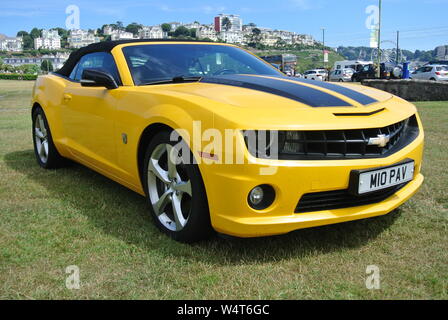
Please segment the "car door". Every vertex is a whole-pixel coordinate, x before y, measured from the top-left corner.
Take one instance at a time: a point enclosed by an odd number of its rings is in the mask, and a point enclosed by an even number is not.
[[[112,90],[109,90],[103,87],[83,87],[80,83],[83,71],[88,68],[97,68],[110,73],[119,84],[120,81],[114,59],[110,53],[101,52],[84,55],[75,67],[72,72],[63,94],[63,100],[61,113],[61,117],[67,141],[67,146],[74,157],[80,161],[97,169],[106,173],[110,173],[117,170],[116,163],[116,140],[114,136],[114,115],[116,111],[116,103],[120,88]]]
[[[428,80],[433,77],[432,72],[433,67],[423,67],[423,68],[420,78],[424,80]]]
[[[420,79],[422,74],[422,70],[423,72],[424,67],[420,67],[422,68],[419,68],[412,73],[411,75],[412,79]]]
[[[341,77],[341,70],[338,70],[334,72],[333,80],[335,81],[339,81],[339,80]]]

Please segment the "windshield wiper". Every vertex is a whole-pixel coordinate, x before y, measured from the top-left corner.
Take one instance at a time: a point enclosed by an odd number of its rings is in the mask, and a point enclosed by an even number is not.
[[[181,76],[177,76],[170,79],[164,79],[150,82],[141,84],[142,85],[149,85],[166,84],[177,83],[192,82],[196,82],[201,80],[203,78],[200,76],[195,76],[187,77]]]

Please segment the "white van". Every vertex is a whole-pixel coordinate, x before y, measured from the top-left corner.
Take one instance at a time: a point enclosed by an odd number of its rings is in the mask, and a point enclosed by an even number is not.
[[[352,69],[356,72],[362,70],[362,68],[366,65],[373,64],[373,62],[371,61],[351,60],[345,60],[343,61],[336,61],[333,69],[334,71],[339,70],[348,69]]]

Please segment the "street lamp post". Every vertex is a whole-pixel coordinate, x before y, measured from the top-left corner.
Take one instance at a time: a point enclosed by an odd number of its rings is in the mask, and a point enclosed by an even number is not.
[[[379,0],[379,11],[378,30],[378,40],[377,38],[378,44],[378,67],[377,74],[378,78],[381,78],[381,16],[382,4],[382,0]]]
[[[323,58],[324,68],[326,68],[325,53],[326,49],[325,51],[325,28],[321,28],[322,32],[323,44]]]

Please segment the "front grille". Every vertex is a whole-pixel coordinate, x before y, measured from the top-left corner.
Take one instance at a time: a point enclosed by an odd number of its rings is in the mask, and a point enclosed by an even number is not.
[[[385,200],[394,194],[406,185],[407,183],[395,186],[365,195],[356,196],[349,193],[348,189],[342,190],[331,191],[311,193],[304,194],[301,198],[295,209],[295,213],[302,213],[316,211],[328,210],[346,208],[359,206],[381,202]]]
[[[386,157],[396,152],[415,140],[419,133],[418,123],[415,114],[412,117],[385,127],[378,128],[340,130],[306,131],[278,131],[278,156],[275,156],[269,152],[261,152],[256,148],[248,148],[250,153],[260,158],[278,159],[285,160],[321,160],[375,158]],[[378,135],[384,135],[389,136],[389,142],[385,147],[381,147],[374,145],[368,145],[369,139],[378,137]]]

